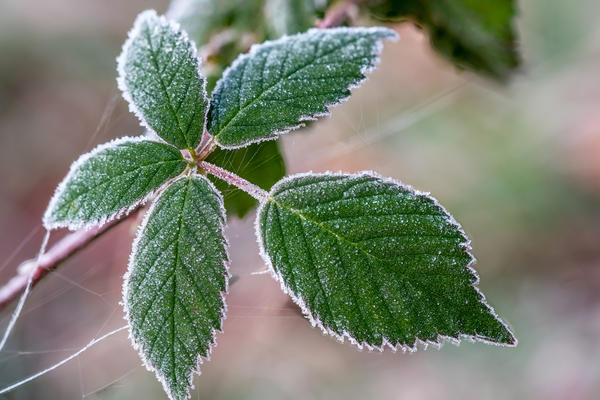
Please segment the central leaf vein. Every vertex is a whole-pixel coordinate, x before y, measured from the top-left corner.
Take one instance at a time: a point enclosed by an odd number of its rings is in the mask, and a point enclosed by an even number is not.
[[[147,38],[149,49],[150,56],[158,77],[157,77],[163,91],[166,95],[167,101],[167,105],[171,113],[174,117],[177,122],[178,127],[181,137],[186,144],[190,147],[192,147],[188,141],[186,136],[183,131],[180,119],[177,113],[175,112],[169,92],[166,87],[162,76],[160,73],[160,69],[158,64],[157,55],[161,48],[162,44],[162,40],[165,35],[160,35],[160,39],[159,46],[156,50],[153,47],[151,37],[150,27],[146,25],[145,33]]]

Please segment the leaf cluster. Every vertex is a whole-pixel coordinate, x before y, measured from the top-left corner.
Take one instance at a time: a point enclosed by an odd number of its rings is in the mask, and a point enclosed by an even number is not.
[[[140,13],[118,60],[119,88],[149,135],[116,140],[100,146],[76,161],[58,188],[43,218],[46,229],[65,227],[72,229],[97,225],[126,214],[147,201],[152,201],[135,238],[123,287],[123,301],[133,343],[147,368],[156,373],[170,399],[188,399],[193,376],[203,359],[208,359],[226,314],[225,297],[228,286],[228,243],[224,233],[227,211],[242,216],[258,201],[256,232],[262,256],[284,291],[299,305],[312,324],[343,341],[347,339],[361,348],[416,350],[418,344],[439,346],[445,339],[456,343],[465,338],[496,344],[516,345],[516,338],[478,291],[469,241],[457,221],[429,195],[372,172],[352,173],[299,174],[280,179],[285,170],[275,139],[327,114],[330,107],[346,99],[376,64],[383,41],[397,36],[388,28],[352,28],[316,29],[253,46],[248,53],[238,57],[225,71],[209,97],[196,46],[180,26],[151,11]],[[255,199],[233,197],[228,206],[223,196],[234,186],[247,191]]]

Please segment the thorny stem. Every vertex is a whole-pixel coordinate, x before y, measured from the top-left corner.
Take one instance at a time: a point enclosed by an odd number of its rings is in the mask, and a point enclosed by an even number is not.
[[[134,211],[129,217],[123,218],[93,229],[74,232],[66,236],[49,249],[41,258],[39,265],[33,267],[32,287],[51,271],[106,232],[127,219],[135,213]],[[266,200],[269,195],[265,190],[226,170],[201,160],[198,165],[207,172],[241,189],[260,201]],[[358,6],[363,0],[343,0],[334,4],[326,13],[324,18],[317,24],[317,28],[329,28],[341,25],[347,18],[352,18],[356,15]],[[22,268],[20,272],[0,288],[0,312],[26,289],[29,274],[26,268]],[[200,143],[195,151],[197,155],[196,159],[202,160],[213,151],[216,145],[214,138],[208,132],[204,130]]]
[[[260,202],[265,201],[269,196],[268,192],[235,174],[229,171],[202,160],[198,165],[199,167],[208,173],[228,183],[249,194]]]

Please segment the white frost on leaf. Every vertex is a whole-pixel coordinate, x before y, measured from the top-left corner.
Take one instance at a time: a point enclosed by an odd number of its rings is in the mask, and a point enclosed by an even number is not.
[[[198,54],[196,44],[181,27],[179,23],[158,15],[155,10],[149,9],[138,14],[132,29],[128,32],[128,37],[123,46],[121,54],[117,58],[117,84],[129,106],[129,110],[138,117],[142,126],[167,142],[170,142],[163,131],[154,129],[160,118],[155,115],[151,117],[154,121],[149,121],[148,110],[144,111],[140,109],[141,104],[137,104],[133,97],[131,90],[126,81],[127,72],[126,67],[128,54],[135,41],[141,36],[144,25],[151,20],[157,20],[158,24],[155,28],[167,28],[171,34],[177,38],[176,46],[180,49],[168,49],[173,53],[177,50],[186,52],[194,66],[196,76],[201,82],[201,96],[197,99],[193,99],[204,106],[202,113],[202,125],[199,135],[204,131],[206,124],[206,115],[208,111],[208,100],[206,88],[206,80],[201,70],[202,62],[201,58]],[[143,103],[148,102],[153,110],[160,106],[152,96],[146,94],[143,98]],[[183,101],[188,96],[189,85],[185,90],[177,95],[178,101]],[[183,117],[193,119],[196,115],[193,113]],[[164,90],[172,90],[172,87],[163,87]],[[181,110],[176,110],[176,114],[181,114]],[[171,65],[161,66],[166,69]],[[161,117],[166,120],[166,115]],[[172,59],[170,64],[176,61]],[[197,108],[199,105],[192,106]]]
[[[74,180],[88,161],[96,157],[101,153],[115,149],[124,144],[135,143],[161,143],[142,136],[134,137],[125,136],[100,145],[95,148],[91,151],[82,155],[75,161],[71,165],[69,171],[57,187],[45,211],[42,221],[45,228],[51,230],[62,228],[67,228],[73,231],[81,229],[89,229],[95,226],[101,226],[124,215],[128,215],[132,211],[138,207],[146,203],[160,188],[148,192],[144,195],[139,197],[133,202],[127,206],[95,218],[81,219],[56,220],[52,214],[61,201],[61,199],[68,187]],[[85,204],[80,207],[95,209],[98,204]]]
[[[146,213],[142,222],[139,226],[131,250],[128,267],[123,279],[122,294],[123,299],[122,303],[129,332],[129,337],[133,347],[138,353],[146,369],[155,374],[170,399],[177,400],[190,398],[190,391],[194,389],[193,376],[202,374],[200,368],[205,360],[209,361],[213,351],[217,345],[216,338],[216,333],[222,333],[223,322],[226,318],[227,309],[226,296],[229,291],[229,280],[231,276],[229,269],[230,260],[228,254],[229,244],[224,232],[226,221],[226,213],[222,195],[216,188],[204,175],[193,174],[179,178],[172,183],[176,185],[179,180],[194,179],[200,180],[208,185],[218,200],[218,213],[214,214],[220,220],[218,232],[221,236],[225,256],[222,260],[221,265],[224,271],[225,290],[218,293],[222,307],[219,311],[219,329],[211,328],[211,340],[207,347],[205,357],[200,353],[195,356],[195,364],[189,371],[187,378],[189,384],[186,388],[185,397],[177,397],[170,386],[167,377],[159,370],[160,366],[153,365],[145,353],[148,349],[144,348],[147,344],[134,336],[132,313],[128,300],[131,295],[131,278],[137,261],[136,257],[140,251],[140,241],[145,240],[144,235],[150,219],[154,216],[157,205],[162,201],[166,191],[162,192],[154,201]],[[206,259],[207,255],[198,253],[189,255],[200,260]],[[209,276],[199,278],[209,280]]]
[[[485,296],[479,289],[479,276],[472,266],[477,262],[471,251],[471,244],[462,227],[442,205],[427,192],[422,192],[412,187],[394,179],[382,176],[375,171],[362,171],[352,174],[339,171],[335,172],[314,173],[312,171],[287,176],[273,186],[268,200],[261,203],[257,211],[255,222],[255,232],[260,254],[273,278],[280,283],[282,291],[291,297],[314,328],[318,327],[323,334],[331,336],[341,343],[347,341],[361,350],[366,349],[370,351],[376,350],[381,352],[387,347],[393,351],[416,352],[419,348],[426,349],[431,346],[439,350],[445,342],[458,345],[464,340],[471,342],[479,342],[491,345],[506,347],[517,347],[518,341],[512,330],[505,321],[503,321],[494,309],[486,300]],[[384,183],[389,183],[399,187],[416,196],[422,196],[427,198],[447,216],[447,221],[456,228],[459,233],[467,239],[461,246],[471,259],[465,267],[475,279],[471,285],[478,297],[480,302],[500,325],[505,328],[514,339],[514,343],[501,343],[492,341],[480,335],[460,334],[458,338],[440,334],[437,335],[435,340],[423,340],[417,336],[413,346],[400,343],[392,343],[389,339],[384,337],[382,344],[378,346],[364,341],[358,341],[351,332],[345,330],[340,334],[325,324],[318,318],[307,304],[301,294],[297,294],[286,284],[282,273],[274,268],[272,260],[266,250],[265,239],[262,234],[261,221],[261,215],[266,204],[273,199],[273,195],[279,187],[289,182],[301,177],[346,177],[350,178],[373,177]]]
[[[314,28],[304,33],[282,37],[278,39],[253,45],[249,52],[238,57],[224,72],[222,77],[217,83],[213,92],[207,116],[207,130],[217,138],[217,143],[221,148],[234,149],[247,146],[253,143],[276,139],[280,136],[302,127],[308,122],[329,115],[331,108],[347,100],[351,90],[361,85],[367,78],[367,74],[377,67],[384,39],[398,39],[397,33],[384,27],[340,27],[323,30]],[[250,137],[237,138],[235,142],[230,139],[223,143],[222,134],[238,118],[242,119],[239,127],[249,129],[265,126]],[[315,49],[309,46],[319,47],[323,43],[332,47],[334,52],[339,52],[339,58],[323,64],[316,61],[331,54],[326,52],[315,56]],[[243,114],[251,107],[263,117],[276,117],[280,119],[261,123]],[[316,67],[315,71],[321,73],[325,70],[325,75],[300,77],[294,76],[309,67]],[[305,65],[290,64],[289,53],[294,53],[291,57],[313,57]],[[343,44],[345,37],[361,41],[360,46],[351,42]],[[294,100],[298,101],[307,96],[314,98],[295,104],[287,104]],[[262,67],[247,65],[263,58]],[[273,98],[263,99],[264,94],[272,90]],[[360,53],[360,59],[355,59],[356,53]],[[226,123],[222,121],[227,113]],[[335,82],[340,78],[344,82]]]

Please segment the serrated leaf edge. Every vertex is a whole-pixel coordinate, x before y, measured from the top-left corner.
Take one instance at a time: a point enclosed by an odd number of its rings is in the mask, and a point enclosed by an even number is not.
[[[200,367],[205,360],[209,361],[213,351],[217,346],[216,337],[216,333],[223,333],[222,327],[228,310],[226,298],[229,292],[229,280],[231,277],[230,268],[229,241],[224,233],[227,217],[222,194],[209,179],[202,175],[198,174],[192,174],[179,177],[171,182],[174,183],[181,179],[185,179],[192,178],[205,180],[217,196],[219,200],[219,208],[223,217],[220,227],[223,236],[225,251],[227,256],[223,263],[226,272],[225,277],[225,291],[220,293],[221,299],[223,303],[223,308],[220,312],[220,323],[221,328],[217,330],[211,327],[212,342],[209,346],[206,357],[199,355],[196,356],[196,365],[190,371],[188,378],[191,383],[186,392],[186,399],[190,399],[190,392],[194,389],[193,378],[194,375],[201,375]],[[126,301],[129,291],[128,285],[134,259],[142,234],[158,202],[164,193],[164,189],[160,195],[156,198],[146,212],[142,221],[138,226],[129,257],[127,272],[123,275],[122,294],[122,301],[120,302],[124,311],[124,319],[127,323],[128,329],[128,336],[131,342],[133,349],[137,351],[143,365],[149,372],[153,372],[163,388],[169,399],[175,400],[165,379],[156,368],[149,363],[144,354],[142,346],[136,342],[133,333],[129,310],[126,305]]]
[[[368,78],[367,74],[376,69],[380,61],[379,55],[381,54],[384,40],[390,40],[394,41],[399,39],[399,35],[394,31],[388,28],[382,27],[337,27],[326,29],[327,31],[346,32],[385,32],[387,36],[383,36],[377,39],[371,48],[372,62],[368,65],[362,67],[359,72],[363,75],[363,78],[353,84],[348,86],[349,90],[357,88],[363,84]],[[314,121],[320,118],[331,115],[331,108],[341,104],[348,100],[352,94],[350,94],[334,102],[323,105],[327,108],[326,112],[300,116],[298,120],[300,123],[270,133],[271,136],[248,140],[242,144],[238,145],[224,145],[219,142],[218,138],[218,134],[214,135],[209,132],[216,140],[217,145],[221,148],[231,150],[246,147],[252,144],[270,140],[277,140],[280,136],[306,126],[305,122]],[[285,35],[277,39],[265,41],[257,44],[253,44],[248,52],[237,57],[225,70],[213,89],[208,109],[212,107],[212,97],[219,90],[228,74],[234,68],[245,59],[254,56],[257,51],[266,46],[276,46],[297,36],[306,35],[326,30],[317,28],[311,28],[307,32],[291,35]],[[208,121],[204,124],[208,127]]]
[[[210,107],[210,102],[207,95],[206,85],[207,81],[201,70],[202,63],[202,59],[198,54],[197,47],[195,43],[181,27],[178,22],[168,19],[164,16],[159,16],[156,11],[152,9],[148,9],[138,14],[132,28],[128,33],[128,38],[124,43],[120,55],[116,58],[117,64],[117,85],[128,105],[129,110],[140,120],[140,124],[150,133],[157,137],[163,142],[172,145],[160,136],[148,123],[143,114],[135,104],[125,81],[125,69],[126,55],[134,39],[141,31],[142,25],[145,19],[155,17],[159,19],[159,23],[163,26],[168,26],[174,31],[181,35],[182,39],[186,41],[191,51],[192,58],[196,66],[196,70],[202,81],[202,89],[203,99],[206,103],[206,107],[203,118],[203,130],[206,130],[206,126],[208,111]]]
[[[154,138],[139,136],[134,137],[124,136],[99,145],[89,152],[82,155],[75,161],[71,165],[67,174],[59,184],[49,202],[42,219],[43,226],[48,230],[52,230],[62,228],[66,228],[72,231],[83,229],[88,230],[96,226],[101,226],[122,216],[127,215],[136,208],[144,204],[161,189],[160,187],[151,191],[145,196],[141,198],[129,206],[102,218],[85,221],[65,221],[59,222],[51,220],[51,211],[56,205],[60,197],[66,188],[67,184],[73,176],[84,163],[102,151],[112,148],[124,143],[149,142],[157,143],[174,147],[162,141],[153,140]]]
[[[269,199],[260,204],[257,211],[255,221],[255,232],[260,254],[273,278],[280,283],[282,291],[291,297],[314,328],[318,327],[324,335],[332,336],[341,343],[347,341],[361,350],[366,349],[370,351],[376,350],[382,353],[386,347],[395,352],[399,350],[404,353],[408,352],[412,353],[421,348],[425,350],[430,346],[439,350],[446,342],[458,346],[464,340],[470,342],[478,342],[503,347],[517,347],[518,341],[513,331],[486,300],[485,296],[480,290],[478,286],[480,279],[479,275],[472,266],[476,263],[476,259],[472,253],[471,242],[462,227],[446,209],[428,192],[422,192],[415,189],[411,186],[391,178],[382,176],[374,171],[365,170],[354,173],[345,173],[341,171],[336,172],[328,171],[320,173],[307,172],[286,176],[273,186],[269,193]],[[376,346],[364,341],[360,343],[350,332],[345,331],[340,335],[324,325],[321,320],[315,317],[301,296],[296,296],[286,284],[281,273],[276,271],[269,256],[266,251],[260,225],[260,216],[266,203],[272,199],[274,191],[281,185],[296,178],[306,177],[307,176],[323,176],[327,177],[344,176],[355,178],[359,178],[367,176],[376,178],[383,182],[397,185],[417,196],[424,196],[428,198],[448,216],[448,221],[458,229],[459,233],[467,240],[461,245],[470,257],[470,262],[465,266],[476,279],[471,285],[479,297],[480,302],[487,308],[490,313],[511,335],[514,339],[514,343],[500,343],[491,341],[478,335],[460,334],[458,338],[438,334],[436,340],[423,340],[417,337],[414,346],[398,343],[394,344],[384,337],[381,346]]]

